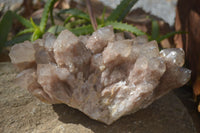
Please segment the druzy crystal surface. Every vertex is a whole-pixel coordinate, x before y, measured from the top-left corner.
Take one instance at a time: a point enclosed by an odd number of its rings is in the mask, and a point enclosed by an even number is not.
[[[184,85],[190,79],[191,71],[181,66],[184,64],[184,50],[175,48],[166,49],[159,51],[158,45],[156,41],[149,42],[145,36],[140,36],[133,39],[129,39],[125,38],[123,33],[114,33],[112,26],[107,26],[96,31],[90,36],[75,36],[74,34],[67,30],[62,31],[57,38],[53,35],[47,32],[43,37],[43,39],[39,39],[32,43],[27,41],[17,44],[12,47],[9,55],[13,64],[15,64],[21,71],[17,77],[18,82],[21,87],[28,89],[31,93],[42,101],[51,104],[64,103],[83,112],[91,118],[105,123],[110,124],[124,115],[136,112],[138,110],[146,107],[154,101],[168,92],[173,89]]]

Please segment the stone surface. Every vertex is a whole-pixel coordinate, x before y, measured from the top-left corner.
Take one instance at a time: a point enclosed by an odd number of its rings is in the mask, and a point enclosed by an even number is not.
[[[101,132],[110,133],[156,133],[197,133],[195,129],[191,118],[186,109],[177,97],[172,93],[168,94],[160,99],[156,101],[151,105],[145,109],[141,110],[136,113],[122,117],[111,125],[109,126],[91,119],[79,111],[71,108],[63,104],[55,105],[44,104],[35,98],[25,89],[15,86],[15,79],[17,72],[13,65],[10,63],[0,63],[0,126],[0,132],[3,133],[42,133],[46,132],[51,133],[103,133]]]
[[[147,107],[149,105],[155,100],[159,98],[173,89],[181,86],[187,83],[190,78],[191,71],[181,66],[184,64],[184,51],[181,49],[165,49],[160,52],[156,41],[148,42],[145,36],[138,37],[134,39],[128,39],[124,38],[118,39],[114,33],[112,26],[107,26],[95,31],[86,41],[82,41],[76,36],[74,34],[67,30],[62,31],[56,39],[54,36],[49,33],[45,34],[43,38],[32,43],[28,42],[17,44],[12,47],[9,55],[10,55],[12,63],[22,70],[18,77],[19,83],[22,87],[27,89],[34,95],[44,102],[55,104],[56,103],[64,103],[71,107],[78,109],[93,119],[103,122],[107,124],[111,124],[124,115],[130,114]],[[24,48],[27,52],[21,52]]]
[[[176,11],[176,6],[177,0],[140,0],[134,5],[133,9],[141,8],[145,11],[151,13],[151,14],[156,16],[162,19],[166,22],[171,26],[173,26],[175,21]],[[99,0],[107,6],[111,7],[111,8],[115,9],[118,4],[119,4],[121,0]],[[79,1],[81,0],[77,0],[75,1]]]
[[[138,2],[133,6],[132,10],[134,11],[136,9],[140,8],[144,10],[145,12],[150,13],[150,14],[160,18],[170,25],[171,26],[173,26],[175,22],[176,12],[176,6],[178,2],[178,0],[138,0]],[[104,5],[109,7],[113,9],[115,9],[117,6],[122,0],[91,0],[95,2],[98,1],[102,2]],[[82,0],[73,0],[75,1],[82,4],[85,2]]]
[[[111,26],[107,27],[105,27],[100,30],[98,30],[91,35],[88,39],[86,46],[89,49],[95,54],[96,53],[100,53],[103,49],[103,48],[107,46],[108,42],[113,41],[114,41],[115,37],[114,33],[113,32],[113,27]]]
[[[27,68],[32,67],[32,66],[35,62],[35,52],[36,52],[32,44],[33,43],[28,42],[30,41],[26,41],[23,43],[14,45],[11,49],[12,52],[13,50],[13,52],[9,54],[10,58],[12,58],[12,63],[17,65],[18,67],[18,68],[22,69],[22,70]]]
[[[139,0],[136,4],[133,9],[141,8],[145,11],[151,13],[151,14],[163,19],[166,22],[171,26],[173,26],[175,21],[176,11],[175,11],[177,0]],[[23,1],[21,0],[0,0],[0,11],[3,10],[4,12],[8,10],[8,9],[13,10],[17,8],[20,8],[20,6]],[[114,9],[119,4],[121,0],[97,0],[100,1],[105,5]],[[82,0],[73,0],[79,3],[84,3],[84,1]],[[93,2],[98,1],[96,0],[92,0]],[[68,3],[71,0],[67,0]],[[36,0],[33,1],[36,2]],[[42,0],[45,1],[47,0]]]

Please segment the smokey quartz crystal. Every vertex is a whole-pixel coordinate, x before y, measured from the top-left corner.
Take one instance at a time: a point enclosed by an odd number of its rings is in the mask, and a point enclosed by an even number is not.
[[[13,64],[17,66],[21,72],[17,77],[18,83],[19,85],[27,90],[43,102],[52,104],[63,103],[73,108],[80,110],[91,118],[105,123],[110,124],[124,115],[136,112],[140,109],[145,108],[155,100],[159,98],[171,90],[182,86],[187,83],[191,75],[191,71],[182,67],[184,63],[184,50],[176,48],[166,49],[159,51],[158,45],[156,41],[148,42],[147,37],[143,36],[140,36],[133,39],[126,39],[123,33],[114,33],[112,26],[107,26],[96,31],[90,36],[82,36],[78,37],[69,31],[67,30],[62,31],[57,38],[53,35],[47,32],[43,37],[43,39],[39,39],[34,42],[24,41],[26,42],[17,44],[12,47],[9,55]]]

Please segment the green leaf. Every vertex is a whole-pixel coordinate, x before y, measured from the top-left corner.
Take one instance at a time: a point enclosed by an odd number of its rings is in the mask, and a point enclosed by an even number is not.
[[[30,20],[31,24],[34,29],[38,29],[39,28],[34,22],[32,18],[30,18]]]
[[[106,21],[105,26],[112,25],[114,29],[118,30],[127,31],[132,33],[138,36],[140,35],[144,35],[146,34],[137,28],[131,25],[124,23],[119,22],[115,22],[109,21],[111,22],[107,22]]]
[[[150,40],[154,40],[158,39],[159,35],[159,25],[157,21],[155,20],[153,20],[152,23],[152,33],[150,39]]]
[[[55,34],[55,35],[60,33],[62,31],[66,29],[68,29],[62,26],[56,25],[51,27],[50,27],[47,32],[49,32]]]
[[[25,29],[19,32],[16,36],[20,36],[20,35],[29,33],[34,32],[34,28],[28,28],[30,29]]]
[[[68,23],[73,16],[70,16],[68,17],[64,20],[64,25]]]
[[[84,19],[88,21],[90,21],[90,19],[89,15],[80,10],[79,10],[75,8],[70,8],[72,9],[67,9],[61,10],[58,14],[59,17],[61,14],[66,14],[64,13],[69,14],[71,15],[71,16]]]
[[[163,40],[167,38],[171,37],[177,34],[186,34],[188,32],[180,31],[176,31],[168,33],[167,34],[162,36],[157,39],[158,44],[159,43]]]
[[[94,32],[92,25],[91,24],[89,25],[83,26],[71,29],[68,29],[69,30],[73,33],[78,36],[81,35],[92,34],[90,33]],[[61,32],[63,30],[67,29],[66,27],[55,25],[57,26],[52,26],[52,27],[48,29],[48,32],[55,34],[57,34]]]
[[[31,36],[31,34],[26,34],[19,36],[15,37],[11,40],[7,41],[5,44],[5,46],[11,46],[17,43],[19,43],[23,42],[27,40],[30,40]]]
[[[43,32],[44,34],[46,26],[48,18],[48,13],[49,15],[50,10],[53,10],[53,7],[54,3],[58,0],[48,0],[46,4],[45,5],[44,9],[40,23],[40,28],[41,32]]]
[[[12,12],[12,13],[14,17],[15,18],[23,25],[27,28],[32,28],[33,27],[30,21],[23,17],[19,15],[14,12]]]
[[[133,6],[138,0],[122,0],[120,4],[116,7],[107,19],[107,21],[122,21],[129,12],[130,10]]]
[[[42,36],[44,32],[41,31],[40,27],[35,24],[32,18],[30,18],[30,21],[33,27],[33,33],[31,39],[31,41],[35,41],[36,40]]]
[[[104,6],[103,12],[101,18],[100,23],[104,25],[105,18],[106,8]]]
[[[41,37],[43,34],[40,30],[41,29],[35,29],[31,37],[31,41],[34,41]]]
[[[52,8],[50,9],[50,19],[51,19],[51,23],[52,23],[52,25],[55,25],[54,18],[53,18],[53,5]],[[54,4],[53,4],[54,5]]]
[[[8,34],[11,29],[12,25],[13,16],[11,11],[7,11],[4,16],[3,16],[1,21],[0,24],[0,44],[1,42],[0,48],[3,47],[4,44],[7,40]]]
[[[129,4],[122,13],[119,17],[117,21],[122,21],[130,11],[135,4],[138,0],[131,0],[131,2]]]
[[[14,18],[16,19],[26,27],[28,28],[32,28],[33,27],[30,21],[29,21],[23,17],[19,15],[14,12],[10,11],[7,11],[5,15],[3,17],[0,23],[0,40],[1,44],[0,48],[2,48],[2,47],[7,45],[5,44],[10,44],[15,43],[15,40],[19,41],[18,40],[20,39],[16,38],[16,40],[14,37],[14,40],[6,42],[7,41],[8,33],[10,32],[12,25],[13,20]],[[24,32],[26,31],[22,31],[20,34]]]
[[[77,27],[78,27],[87,23],[86,20],[82,19],[78,19],[78,20],[67,23],[66,26],[67,27],[71,29]]]
[[[78,36],[81,35],[92,34],[90,33],[94,32],[93,28],[91,24],[90,24],[88,25],[87,25],[79,27],[73,29],[69,29],[71,32]]]

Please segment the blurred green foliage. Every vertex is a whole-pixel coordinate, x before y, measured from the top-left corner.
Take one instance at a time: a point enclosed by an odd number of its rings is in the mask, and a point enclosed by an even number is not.
[[[57,0],[48,0],[46,4],[45,5],[41,20],[39,24],[40,25],[35,24],[35,23],[31,17],[30,20],[29,20],[11,11],[7,11],[0,21],[0,48],[22,42],[26,40],[34,41],[42,37],[42,35],[46,32],[50,32],[56,35],[57,35],[63,30],[67,29],[74,33],[76,35],[83,35],[90,34],[95,31],[94,30],[92,26],[90,18],[88,14],[80,10],[76,9],[64,9],[59,11],[56,15],[62,20],[64,24],[62,25],[55,25],[54,21],[53,10],[54,5]],[[112,25],[115,30],[126,31],[130,32],[136,35],[137,36],[143,35],[147,35],[149,38],[149,40],[155,40],[159,43],[164,39],[183,32],[175,32],[169,33],[163,36],[160,36],[159,31],[159,26],[157,21],[153,20],[152,23],[152,34],[148,35],[132,25],[125,23],[121,22],[129,12],[130,10],[138,0],[123,0],[111,13],[107,18],[104,18],[105,14],[105,9],[104,11],[101,18],[96,18],[98,26],[98,28],[100,28],[105,26]],[[17,19],[23,26],[24,24],[25,29],[19,32],[15,37],[8,41],[7,42],[8,35],[12,27],[12,25],[13,19]],[[47,21],[50,16],[51,24],[51,25],[48,29],[46,28],[47,22]],[[63,18],[63,15],[67,16],[67,18]],[[71,18],[74,18],[74,21],[71,21]]]

